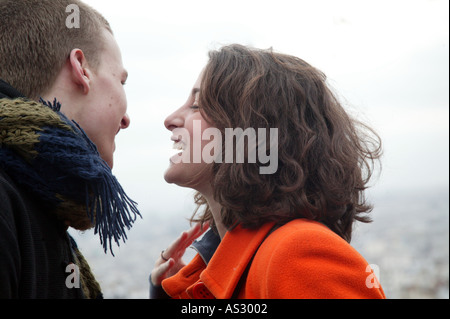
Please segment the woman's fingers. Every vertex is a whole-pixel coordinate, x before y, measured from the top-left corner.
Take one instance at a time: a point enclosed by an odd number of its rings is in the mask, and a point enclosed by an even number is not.
[[[165,279],[166,275],[174,265],[175,263],[174,258],[173,260],[172,258],[167,261],[154,268],[151,274],[151,280],[153,284],[153,285],[157,286],[161,285],[162,280]]]
[[[202,227],[200,223],[196,223],[190,230],[183,232],[165,251],[164,249],[163,255],[165,259],[173,258],[177,259],[181,258],[184,254],[185,250],[192,244],[194,240],[200,236],[208,229],[209,225],[205,225]]]
[[[192,244],[194,240],[200,236],[209,228],[209,224],[204,224],[203,227],[200,223],[196,223],[192,228],[187,231],[182,232],[178,238],[168,246],[166,250],[162,251],[160,257],[155,264],[155,266],[151,274],[151,280],[154,285],[161,285],[162,280],[175,274],[185,265],[182,259],[186,249]]]
[[[187,232],[191,232],[192,233],[191,236],[193,239],[193,240],[199,237],[200,236],[209,229],[209,223],[207,222],[202,225],[201,223],[197,223]]]
[[[162,255],[167,259],[172,258],[176,259],[180,259],[184,254],[185,249],[189,246],[189,240],[188,236],[189,236],[187,232],[183,232],[171,245],[169,245],[167,249],[163,251]]]

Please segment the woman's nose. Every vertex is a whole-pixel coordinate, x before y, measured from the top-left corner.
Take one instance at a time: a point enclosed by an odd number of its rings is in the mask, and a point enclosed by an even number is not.
[[[176,128],[178,127],[182,127],[184,123],[184,121],[180,113],[180,110],[177,110],[166,118],[164,122],[165,127],[169,130],[171,131]]]

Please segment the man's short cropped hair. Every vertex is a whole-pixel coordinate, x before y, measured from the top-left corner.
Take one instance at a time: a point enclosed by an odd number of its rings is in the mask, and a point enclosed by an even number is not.
[[[29,98],[37,99],[52,87],[58,74],[67,60],[72,49],[78,48],[83,51],[90,67],[95,70],[100,62],[100,54],[104,41],[103,29],[105,29],[112,33],[110,26],[106,19],[94,9],[79,0],[0,0],[0,78],[7,82]],[[79,26],[73,25],[70,15],[76,12],[70,8],[76,8],[79,15]]]

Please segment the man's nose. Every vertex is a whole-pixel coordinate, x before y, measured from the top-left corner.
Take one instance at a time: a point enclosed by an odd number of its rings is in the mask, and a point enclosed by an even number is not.
[[[121,123],[120,128],[122,129],[126,129],[130,124],[130,118],[128,114],[126,113],[125,113],[121,121]]]

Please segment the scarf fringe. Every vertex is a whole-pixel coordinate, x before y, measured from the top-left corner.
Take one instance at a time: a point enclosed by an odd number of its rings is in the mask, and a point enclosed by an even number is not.
[[[86,213],[94,228],[94,233],[99,234],[100,240],[105,252],[109,249],[113,257],[112,240],[119,246],[121,240],[125,243],[127,237],[125,228],[130,229],[138,216],[142,218],[137,207],[137,203],[127,196],[106,162],[101,158],[95,145],[88,137],[82,128],[74,121],[69,120],[60,110],[61,104],[55,99],[52,103],[41,99],[41,103],[59,115],[60,123],[47,124],[45,111],[40,119],[34,120],[34,127],[39,127],[26,134],[38,136],[38,143],[35,137],[26,147],[32,146],[36,154],[28,158],[21,157],[21,145],[14,145],[13,150],[7,147],[0,148],[2,155],[1,164],[16,174],[18,182],[27,186],[41,198],[50,203],[56,208],[61,203],[61,198],[68,199],[85,207]],[[27,107],[27,103],[36,103],[24,100],[22,104],[15,103],[13,107]],[[19,117],[17,121],[24,120]]]
[[[105,252],[109,249],[113,257],[112,238],[120,247],[120,239],[124,242],[128,239],[125,230],[125,226],[129,231],[138,216],[142,218],[137,207],[137,203],[127,196],[117,179],[113,175],[109,166],[100,156],[96,146],[88,137],[82,128],[74,120],[70,121],[64,114],[60,113],[61,104],[55,99],[52,103],[48,102],[43,104],[49,107],[60,115],[61,119],[72,126],[82,139],[76,139],[75,143],[79,142],[80,149],[87,151],[85,155],[90,159],[82,162],[83,164],[90,163],[89,170],[86,165],[80,166],[71,162],[69,157],[65,163],[76,170],[75,174],[83,178],[86,184],[86,197],[85,201],[88,215],[94,225],[94,234],[98,233]]]

